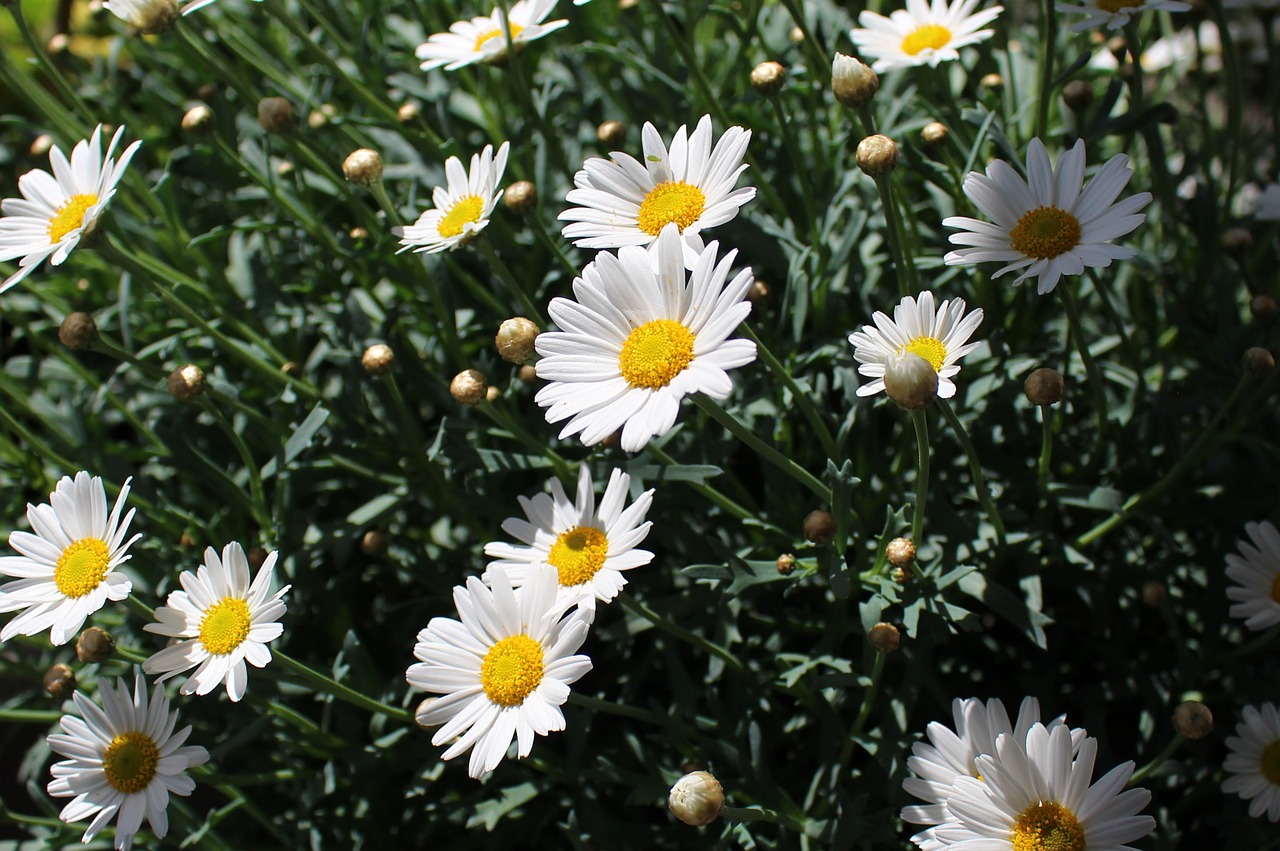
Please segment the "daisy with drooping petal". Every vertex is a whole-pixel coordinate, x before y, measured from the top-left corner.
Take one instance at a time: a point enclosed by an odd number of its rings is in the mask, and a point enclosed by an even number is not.
[[[447,188],[436,187],[433,194],[434,209],[424,211],[414,224],[393,230],[401,239],[401,253],[412,248],[415,253],[435,253],[456,248],[473,240],[487,225],[501,192],[497,185],[502,179],[508,157],[509,143],[504,141],[494,157],[492,145],[486,145],[480,154],[472,156],[469,171],[463,169],[461,159],[449,156],[445,164]]]
[[[1132,175],[1127,156],[1121,153],[1109,159],[1082,190],[1085,167],[1085,147],[1082,139],[1060,158],[1055,172],[1041,141],[1037,137],[1028,146],[1026,182],[1008,164],[998,159],[989,165],[985,176],[973,171],[966,176],[963,186],[966,195],[992,222],[960,216],[944,218],[943,225],[962,230],[949,236],[951,244],[973,246],[949,252],[944,258],[947,265],[967,265],[990,261],[1006,263],[993,277],[1022,269],[1014,284],[1037,275],[1039,295],[1053,291],[1062,275],[1082,275],[1085,266],[1105,268],[1114,260],[1132,258],[1136,251],[1109,242],[1134,230],[1146,219],[1140,211],[1153,199],[1148,191],[1115,202]]]
[[[1248,812],[1251,817],[1259,818],[1265,815],[1272,822],[1280,821],[1280,713],[1275,705],[1269,702],[1258,707],[1244,706],[1242,719],[1236,727],[1236,735],[1225,739],[1229,752],[1223,767],[1231,776],[1224,780],[1221,787],[1224,793],[1233,793],[1250,802]]]
[[[959,298],[943,300],[936,310],[932,291],[923,291],[918,298],[906,295],[895,309],[893,320],[880,310],[874,314],[874,325],[864,325],[861,330],[849,335],[848,340],[855,348],[854,356],[859,362],[859,374],[876,379],[857,388],[857,396],[867,396],[885,391],[884,376],[886,359],[908,352],[926,360],[938,374],[937,397],[948,399],[955,395],[956,388],[951,379],[960,371],[958,360],[976,348],[980,344],[967,342],[985,316],[980,308],[965,316],[965,301]]]
[[[636,246],[622,248],[617,255],[602,251],[573,283],[576,300],[553,298],[548,311],[561,330],[538,335],[536,375],[551,382],[534,397],[550,424],[568,420],[559,437],[578,434],[585,445],[594,445],[621,428],[621,449],[638,452],[652,437],[664,435],[674,424],[684,395],[699,392],[719,401],[727,398],[734,386],[726,371],[754,361],[757,347],[750,340],[726,339],[748,316],[752,305],[744,298],[754,279],[747,268],[725,284],[737,251],[730,251],[717,263],[718,243],[712,242],[701,252],[686,279],[683,244],[675,224],[668,224],[659,237],[652,253]]]
[[[703,116],[691,135],[683,124],[675,133],[669,150],[652,124],[646,122],[642,132],[644,163],[620,151],[611,154],[611,159],[588,158],[574,177],[575,188],[566,195],[566,202],[577,205],[562,212],[557,218],[571,223],[563,227],[563,236],[582,248],[604,249],[653,244],[667,225],[674,224],[685,241],[688,266],[703,247],[700,231],[733,220],[741,206],[756,196],[755,187],[733,188],[747,166],[743,161],[752,132],[740,127],[729,127],[712,148],[712,125],[710,116]]]
[[[109,601],[124,600],[132,590],[131,580],[115,569],[130,558],[126,551],[141,535],[124,540],[135,509],[121,517],[131,479],[124,481],[109,516],[102,479],[80,470],[74,480],[65,476],[58,482],[48,504],[27,507],[27,517],[34,534],[16,530],[9,535],[9,545],[21,555],[0,557],[0,574],[17,580],[0,585],[0,613],[26,609],[0,630],[0,641],[49,629],[51,642],[58,646],[77,634],[87,617]]]
[[[629,507],[623,508],[629,492],[630,475],[614,468],[597,511],[590,470],[584,464],[580,469],[576,499],[569,499],[558,479],[551,479],[551,495],[537,494],[533,498],[517,497],[527,519],[508,518],[501,527],[523,545],[495,542],[486,545],[484,554],[497,558],[482,577],[488,582],[495,567],[503,570],[515,587],[523,585],[530,566],[548,564],[557,570],[561,601],[594,612],[596,601],[611,602],[628,582],[622,572],[651,563],[654,554],[637,548],[653,524],[644,519],[652,501],[653,489],[646,490]]]
[[[1025,746],[1012,734],[997,735],[995,754],[981,754],[974,759],[980,777],[957,777],[946,806],[954,822],[936,827],[935,836],[946,847],[987,851],[1041,849],[1060,851],[1133,851],[1124,844],[1147,835],[1155,826],[1154,818],[1137,814],[1150,801],[1150,792],[1142,787],[1123,791],[1135,767],[1132,761],[1121,764],[1090,785],[1096,754],[1096,740],[1086,737],[1075,744],[1071,730],[1063,724],[1050,730],[1038,722],[1026,733]]]
[[[975,12],[980,0],[960,0],[950,7],[947,0],[907,0],[907,8],[894,11],[887,17],[868,10],[860,13],[858,21],[862,28],[852,29],[851,37],[863,57],[874,59],[873,70],[880,73],[893,69],[925,65],[936,67],[940,62],[959,59],[959,48],[978,43],[992,37],[994,30],[981,28],[993,21],[1003,10],[999,5]]]
[[[17,271],[0,284],[1,293],[23,280],[46,258],[54,265],[60,265],[81,240],[94,229],[141,141],[136,141],[127,147],[117,162],[111,157],[124,131],[123,125],[115,131],[104,156],[101,151],[101,124],[88,140],[76,143],[69,160],[55,144],[49,151],[53,174],[37,168],[19,178],[18,186],[23,198],[0,200],[0,262],[20,258]]]
[[[1280,534],[1272,523],[1265,522],[1245,525],[1250,542],[1239,541],[1240,554],[1230,553],[1226,556],[1226,574],[1235,584],[1227,588],[1226,594],[1235,604],[1230,607],[1229,616],[1244,619],[1246,627],[1252,630],[1263,630],[1280,623]]]
[[[565,618],[565,607],[557,601],[559,584],[555,570],[548,565],[530,565],[523,586],[517,590],[501,567],[490,567],[490,585],[473,576],[453,591],[460,620],[436,617],[418,634],[414,654],[421,661],[407,668],[406,679],[412,687],[444,696],[420,706],[416,721],[423,726],[442,725],[432,738],[434,746],[453,742],[441,757],[447,761],[471,749],[468,773],[476,778],[495,769],[515,738],[519,759],[529,755],[535,736],[565,729],[562,707],[571,692],[569,686],[592,668],[589,656],[575,655],[590,631],[585,612],[577,608]]]
[[[494,62],[505,58],[507,53],[507,40],[503,24],[503,9],[497,6],[489,16],[476,17],[468,21],[458,21],[450,26],[449,33],[435,33],[415,50],[417,58],[423,60],[420,66],[423,71],[439,68],[450,71],[478,62]],[[509,25],[512,44],[518,49],[530,42],[568,25],[567,19],[542,23],[556,5],[556,0],[519,0],[510,8]]]
[[[1084,15],[1084,20],[1073,23],[1069,26],[1070,31],[1079,32],[1103,25],[1110,30],[1118,29],[1127,24],[1130,20],[1143,12],[1161,10],[1171,12],[1184,12],[1191,8],[1191,4],[1177,0],[1083,0],[1079,4],[1063,3],[1056,3],[1054,9],[1065,14]]]
[[[67,758],[50,767],[54,778],[46,787],[53,797],[73,797],[59,815],[65,823],[94,817],[82,840],[88,842],[115,817],[115,848],[128,851],[145,815],[155,836],[162,838],[168,833],[167,809],[170,794],[189,796],[196,783],[184,772],[209,760],[205,747],[183,746],[192,728],[188,726],[174,733],[178,711],[171,712],[162,687],[157,684],[148,699],[144,677],[136,671],[132,697],[125,680],[99,680],[100,708],[78,690],[72,696],[81,717],[66,715],[60,721],[62,732],[47,736],[49,748]]]
[[[224,682],[231,701],[240,701],[248,687],[246,662],[262,669],[273,659],[267,644],[282,635],[283,626],[277,621],[287,609],[282,599],[291,586],[286,586],[273,594],[269,593],[278,553],[270,552],[250,584],[249,563],[239,542],[231,542],[224,547],[221,560],[211,546],[204,553],[205,563],[194,572],[185,570],[178,578],[184,590],[170,592],[166,605],[156,609],[157,623],[147,624],[144,631],[181,640],[148,658],[142,668],[149,675],[161,674],[159,682],[199,666],[180,688],[182,694],[206,695]]]

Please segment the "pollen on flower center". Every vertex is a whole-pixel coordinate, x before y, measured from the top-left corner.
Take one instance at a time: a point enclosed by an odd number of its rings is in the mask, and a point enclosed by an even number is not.
[[[504,33],[501,27],[482,33],[476,39],[474,46],[475,52],[481,52],[483,44],[495,38],[504,39]],[[508,22],[513,43],[517,37],[524,28],[514,22]]]
[[[246,601],[238,598],[226,597],[207,609],[201,622],[199,630],[199,640],[206,650],[213,655],[225,655],[237,648],[249,635],[251,624],[250,610]]]
[[[72,196],[49,221],[48,226],[49,239],[51,243],[58,243],[71,231],[82,226],[86,211],[99,202],[99,198],[96,194],[86,193]]]
[[[441,237],[450,238],[462,234],[466,224],[478,222],[483,214],[484,204],[484,199],[476,195],[467,195],[458,199],[445,215],[439,220],[438,231]]]
[[[638,226],[644,232],[653,236],[659,235],[663,227],[670,223],[676,223],[681,233],[701,216],[705,208],[706,196],[699,187],[680,181],[666,181],[655,186],[646,196],[641,205],[638,217]]]
[[[1118,13],[1121,9],[1136,8],[1142,6],[1145,0],[1098,0],[1097,5],[1101,10],[1114,14]]]
[[[1053,206],[1041,206],[1024,214],[1010,232],[1011,247],[1023,255],[1036,259],[1052,259],[1076,247],[1080,243],[1081,229],[1079,221],[1071,214]]]
[[[492,646],[481,663],[480,680],[487,696],[492,702],[505,707],[519,706],[542,682],[544,670],[544,650],[540,643],[526,635],[517,635],[503,639]]]
[[[1054,801],[1041,801],[1031,805],[1018,816],[1014,824],[1010,839],[1014,851],[1086,851],[1085,832],[1078,819],[1069,809]]]
[[[632,331],[623,345],[619,360],[621,375],[634,387],[657,388],[666,386],[692,362],[695,339],[695,335],[679,322],[667,318],[645,323]]]
[[[549,550],[548,563],[557,569],[559,576],[559,584],[563,587],[577,586],[590,581],[603,565],[608,554],[608,541],[604,532],[594,527],[586,526],[577,526],[560,534]]]
[[[1280,786],[1280,741],[1274,741],[1264,749],[1260,759],[1260,770],[1264,777],[1273,785]]]
[[[908,55],[914,56],[926,49],[937,50],[947,45],[952,40],[952,34],[950,30],[938,24],[928,24],[920,27],[905,37],[901,46],[902,51]]]
[[[125,794],[141,793],[149,786],[157,771],[159,756],[159,748],[151,737],[142,732],[130,731],[115,736],[102,754],[103,771],[107,782],[117,790]]]
[[[100,585],[107,572],[110,556],[108,548],[104,541],[94,538],[84,538],[74,542],[64,549],[58,560],[54,569],[54,582],[59,591],[67,598],[78,598],[87,595]]]
[[[899,349],[898,354],[909,352],[918,356],[929,362],[935,372],[940,372],[945,360],[947,352],[946,347],[942,341],[935,337],[918,337]]]

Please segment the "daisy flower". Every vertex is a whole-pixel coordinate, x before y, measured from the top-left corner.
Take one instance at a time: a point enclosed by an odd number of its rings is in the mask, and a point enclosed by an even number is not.
[[[80,470],[74,480],[65,476],[58,482],[48,504],[27,507],[28,522],[35,534],[16,530],[9,535],[9,545],[21,555],[0,557],[0,574],[17,579],[0,586],[0,613],[26,609],[0,630],[0,641],[49,629],[51,643],[61,646],[77,633],[88,616],[102,607],[107,600],[124,600],[132,590],[131,580],[115,569],[130,558],[126,550],[142,535],[138,534],[124,540],[135,511],[131,509],[121,518],[131,479],[123,483],[109,516],[102,479]]]
[[[534,397],[550,424],[568,420],[559,437],[579,434],[584,444],[594,445],[621,428],[621,447],[627,452],[639,451],[652,437],[664,435],[674,424],[682,397],[699,391],[716,400],[726,399],[734,387],[726,371],[753,362],[757,351],[753,341],[726,338],[745,320],[752,307],[744,298],[754,279],[748,267],[725,284],[737,251],[731,251],[717,264],[718,244],[712,241],[698,257],[687,277],[680,234],[674,224],[668,224],[655,244],[653,257],[641,247],[623,247],[616,256],[602,251],[573,283],[576,301],[558,297],[549,304],[549,313],[561,330],[538,335],[536,375],[551,382]]]
[[[1223,768],[1231,775],[1221,785],[1223,793],[1233,793],[1250,802],[1248,813],[1251,817],[1258,818],[1264,815],[1272,822],[1280,821],[1280,714],[1274,704],[1268,702],[1259,707],[1244,706],[1243,719],[1236,727],[1236,735],[1225,739],[1229,752]]]
[[[947,265],[968,265],[992,260],[1007,263],[993,275],[998,277],[1010,271],[1022,270],[1014,284],[1037,275],[1039,295],[1053,291],[1062,275],[1082,275],[1085,266],[1100,267],[1135,256],[1134,249],[1108,243],[1136,229],[1146,218],[1139,212],[1153,199],[1149,192],[1141,192],[1115,203],[1132,175],[1127,156],[1121,153],[1107,161],[1082,190],[1086,152],[1083,140],[1078,140],[1072,150],[1062,155],[1054,171],[1042,142],[1035,137],[1028,146],[1026,182],[1009,165],[997,159],[990,164],[985,175],[970,171],[962,185],[967,196],[992,222],[960,216],[947,217],[942,224],[962,231],[949,236],[952,244],[974,246],[949,252],[944,258]]]
[[[981,0],[959,0],[949,7],[947,0],[907,0],[907,8],[893,11],[889,18],[868,10],[860,13],[858,21],[862,28],[851,30],[851,37],[862,56],[874,59],[873,70],[879,73],[894,69],[925,65],[936,67],[940,62],[959,59],[959,48],[978,43],[992,37],[994,30],[981,28],[993,21],[1003,10],[1001,6],[994,6],[974,13]]]
[[[873,315],[874,325],[864,325],[861,330],[849,335],[848,340],[855,348],[854,356],[859,362],[859,374],[876,379],[857,388],[857,396],[868,396],[885,391],[884,378],[886,359],[905,353],[915,354],[927,361],[938,374],[937,396],[946,399],[955,396],[956,388],[951,379],[960,371],[958,360],[975,349],[980,344],[967,342],[985,316],[981,309],[974,310],[965,318],[965,301],[959,298],[944,301],[935,309],[934,297],[931,291],[923,291],[918,298],[906,295],[895,309],[893,320],[880,310]]]
[[[117,815],[114,848],[128,851],[145,815],[156,838],[168,833],[167,809],[170,793],[188,797],[196,785],[184,772],[209,760],[205,747],[183,745],[191,730],[190,725],[174,733],[178,712],[171,712],[162,687],[156,684],[148,700],[144,677],[136,671],[132,697],[124,680],[99,680],[100,708],[78,690],[72,697],[82,717],[67,715],[60,720],[62,732],[47,736],[49,748],[67,758],[50,767],[54,778],[46,787],[53,797],[73,797],[59,815],[67,823],[94,817],[82,839],[87,843]]]
[[[1263,630],[1280,622],[1280,534],[1272,523],[1265,522],[1245,525],[1250,542],[1239,541],[1240,554],[1230,553],[1226,556],[1226,575],[1236,584],[1228,587],[1226,592],[1229,599],[1237,602],[1229,608],[1230,616],[1245,619],[1245,626],[1252,630]]]
[[[530,499],[521,496],[517,498],[527,519],[508,518],[501,527],[523,545],[495,542],[485,545],[485,554],[500,559],[491,563],[482,579],[489,581],[495,569],[501,569],[516,588],[523,585],[531,566],[548,564],[557,570],[561,601],[594,612],[596,601],[610,602],[628,582],[622,572],[649,564],[655,555],[635,547],[644,539],[653,523],[644,519],[652,501],[653,489],[646,490],[629,507],[623,508],[630,488],[630,475],[614,468],[597,511],[590,470],[584,465],[580,468],[576,499],[569,499],[558,479],[550,480],[551,495],[539,494]]]
[[[490,567],[490,587],[474,576],[453,591],[460,620],[436,617],[418,634],[414,654],[421,661],[406,670],[406,679],[412,687],[444,696],[418,708],[417,721],[422,726],[442,725],[432,738],[434,746],[453,742],[441,757],[447,761],[471,749],[468,773],[475,779],[492,770],[502,761],[514,737],[519,759],[529,755],[535,736],[565,729],[565,719],[559,707],[569,698],[570,685],[592,668],[589,657],[576,654],[590,629],[584,612],[577,610],[563,618],[564,607],[557,603],[557,572],[548,565],[530,565],[522,588],[516,589],[502,568]]]
[[[980,777],[958,776],[946,805],[954,822],[936,827],[936,837],[946,846],[972,847],[990,851],[1052,848],[1063,851],[1132,851],[1124,844],[1147,835],[1156,825],[1153,818],[1136,814],[1150,801],[1150,791],[1139,787],[1122,792],[1134,769],[1132,761],[1121,764],[1090,785],[1096,754],[1096,740],[1086,737],[1074,744],[1072,731],[1062,724],[1050,730],[1038,722],[1027,732],[1025,745],[1013,734],[998,734],[995,754],[981,754],[974,759]]]
[[[192,668],[198,668],[180,688],[182,694],[206,695],[224,682],[231,701],[240,701],[247,688],[247,662],[261,669],[273,659],[266,645],[280,636],[284,627],[277,621],[287,610],[282,598],[291,586],[269,594],[278,553],[270,552],[251,583],[247,557],[238,541],[225,545],[221,560],[212,546],[205,550],[203,567],[181,573],[179,580],[184,590],[170,592],[166,605],[156,609],[157,622],[144,626],[145,631],[180,640],[150,657],[142,666],[145,674],[161,674],[158,683]]]
[[[747,165],[742,162],[752,133],[738,126],[730,127],[711,148],[712,125],[710,116],[703,116],[691,135],[683,124],[675,133],[669,150],[652,124],[646,121],[642,134],[644,164],[625,153],[613,152],[610,160],[589,157],[574,177],[575,187],[565,197],[569,203],[579,205],[563,211],[557,218],[570,222],[561,233],[581,248],[602,249],[653,244],[667,225],[675,224],[687,245],[688,265],[702,248],[701,230],[728,222],[736,216],[739,208],[756,196],[755,187],[733,188]]]
[[[449,157],[445,164],[447,188],[436,187],[433,194],[434,209],[424,211],[413,225],[393,229],[393,233],[401,237],[401,253],[412,248],[415,253],[436,253],[471,242],[487,225],[501,192],[497,187],[504,173],[510,145],[504,141],[494,157],[492,145],[486,145],[479,155],[472,154],[469,171],[464,170],[459,157]]]
[[[178,17],[179,12],[176,0],[107,0],[102,7],[129,24],[141,34],[147,35],[161,33],[168,29]]]
[[[115,162],[112,155],[125,127],[118,128],[110,141],[105,156],[101,152],[101,125],[97,126],[89,140],[77,142],[69,160],[55,144],[49,153],[53,174],[36,168],[19,178],[18,186],[23,198],[0,200],[0,262],[20,258],[17,271],[0,284],[1,293],[21,281],[45,259],[59,266],[83,238],[92,232],[141,142],[135,140]]]
[[[499,6],[488,16],[476,17],[468,21],[458,21],[451,25],[449,32],[433,34],[415,50],[416,58],[423,60],[420,66],[423,71],[439,68],[450,71],[478,62],[492,63],[505,59],[507,52],[507,41],[503,23],[503,11]],[[556,5],[556,0],[519,0],[511,7],[508,21],[512,43],[518,49],[527,43],[568,25],[567,19],[542,23]]]
[[[1070,30],[1076,32],[1092,29],[1104,24],[1108,30],[1120,29],[1134,17],[1146,11],[1162,10],[1172,12],[1184,12],[1191,8],[1190,4],[1176,0],[1083,0],[1077,5],[1066,3],[1055,3],[1055,9],[1059,12],[1084,16],[1084,20],[1073,23],[1069,26]]]

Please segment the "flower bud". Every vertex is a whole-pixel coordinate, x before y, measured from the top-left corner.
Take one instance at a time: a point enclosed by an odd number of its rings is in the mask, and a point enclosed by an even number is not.
[[[50,667],[43,677],[43,688],[52,697],[58,700],[64,700],[70,698],[76,687],[76,677],[74,671],[67,665],[60,662]]]
[[[53,145],[53,140],[51,136],[47,134],[39,134],[32,142],[29,148],[29,154],[33,157],[39,158],[47,156]]]
[[[89,627],[82,631],[77,640],[75,647],[77,658],[83,663],[101,663],[113,655],[115,648],[114,640],[109,634],[99,627]]]
[[[1253,316],[1258,319],[1268,319],[1275,315],[1277,308],[1277,302],[1272,296],[1261,294],[1253,297],[1250,304],[1250,309]]]
[[[259,123],[267,133],[276,134],[286,133],[293,128],[295,120],[295,113],[292,104],[286,99],[282,97],[266,97],[259,101],[257,110]]]
[[[178,17],[179,11],[176,0],[109,0],[102,6],[120,19],[125,21],[142,35],[153,35],[166,31]]]
[[[276,168],[277,175],[282,178],[287,177],[293,173],[295,169],[294,163],[286,160],[279,163]]]
[[[46,45],[46,51],[51,55],[60,55],[68,50],[70,40],[68,34],[59,32],[54,34],[49,40]],[[4,0],[0,0],[0,6],[8,5]]]
[[[868,632],[868,638],[869,642],[877,652],[886,655],[899,649],[901,642],[901,636],[899,631],[894,625],[882,622],[874,625]]]
[[[884,378],[886,394],[901,406],[909,410],[920,410],[930,406],[937,397],[938,375],[929,361],[911,352],[893,355],[886,360]]]
[[[467,369],[457,374],[450,383],[450,393],[454,400],[465,406],[476,406],[486,398],[487,384],[485,377],[480,371],[473,369]]]
[[[377,557],[383,555],[387,550],[388,543],[386,535],[382,531],[374,529],[365,532],[361,539],[360,546],[362,553],[369,557]]]
[[[886,548],[886,559],[893,567],[906,570],[914,564],[918,550],[910,538],[898,537],[889,542]]]
[[[678,819],[684,823],[693,826],[701,826],[709,824],[718,818],[725,804],[723,789],[720,783],[709,771],[694,771],[683,776],[672,786],[669,796],[669,810]]]
[[[837,525],[834,515],[824,510],[813,510],[805,517],[803,523],[803,536],[812,543],[821,544],[826,544],[832,541],[836,533]]]
[[[203,370],[194,364],[186,364],[171,372],[167,380],[168,389],[172,396],[182,402],[188,402],[200,395],[205,387],[205,376]]]
[[[495,338],[495,345],[501,357],[508,362],[516,364],[524,364],[534,352],[536,339],[541,331],[533,321],[523,317],[513,317],[502,322]]]
[[[1083,80],[1074,80],[1067,83],[1063,89],[1063,100],[1069,108],[1078,113],[1085,111],[1093,104],[1095,95],[1093,87],[1087,82]]]
[[[377,151],[367,148],[360,148],[348,155],[342,165],[343,174],[346,180],[360,186],[369,186],[379,181],[383,174],[383,162],[381,156]]]
[[[988,73],[981,78],[979,82],[980,87],[986,92],[994,94],[1003,91],[1004,85],[1004,79],[999,73]]]
[[[184,132],[195,135],[204,133],[212,129],[215,116],[211,108],[204,104],[197,104],[189,109],[184,115],[181,122],[181,126]]]
[[[768,298],[770,291],[768,284],[764,281],[756,278],[747,292],[747,299],[754,305],[759,304]]]
[[[626,128],[622,122],[615,120],[606,120],[597,127],[597,139],[600,144],[613,148],[620,148],[626,141]]]
[[[1213,731],[1213,717],[1209,708],[1201,702],[1192,700],[1180,703],[1175,709],[1172,719],[1175,732],[1182,737],[1193,740],[1203,738]]]
[[[1160,608],[1166,601],[1168,592],[1165,584],[1158,580],[1149,580],[1143,583],[1141,590],[1141,595],[1143,603],[1149,607],[1154,608]]]
[[[362,355],[361,363],[366,372],[371,375],[383,375],[390,371],[394,362],[394,352],[390,347],[384,344],[375,344],[368,347]]]
[[[204,83],[196,91],[196,98],[201,101],[208,102],[214,99],[218,94],[218,85],[211,83]]]
[[[88,348],[98,341],[99,335],[96,322],[91,314],[80,311],[76,311],[67,315],[60,327],[58,334],[60,342],[69,349],[78,350]]]
[[[791,42],[795,44],[801,44],[805,39],[805,34],[803,29],[799,26],[795,26],[788,32],[788,37]]]
[[[414,102],[407,102],[398,107],[397,114],[398,121],[402,124],[410,124],[418,120],[420,116],[420,107]]]
[[[1247,228],[1239,227],[1232,227],[1225,230],[1220,237],[1220,244],[1223,250],[1230,254],[1242,254],[1250,249],[1253,244],[1253,236]]]
[[[196,542],[193,536],[188,532],[184,531],[180,536],[179,545],[185,548],[191,548],[195,546]]]
[[[877,134],[864,138],[858,145],[856,151],[856,161],[859,168],[868,175],[874,177],[885,175],[893,170],[897,166],[899,155],[896,143],[887,136]]]
[[[526,180],[521,180],[509,185],[503,194],[503,203],[510,211],[519,215],[525,215],[531,212],[536,208],[538,201],[538,196],[535,184]]]
[[[355,242],[361,242],[369,238],[369,233],[367,229],[361,226],[354,226],[348,232],[348,237]]]
[[[524,365],[519,368],[517,375],[518,379],[527,385],[533,385],[537,378],[536,368],[532,365]]]
[[[879,79],[875,71],[854,57],[837,52],[832,65],[832,91],[837,100],[847,107],[856,108],[869,103],[878,91]]]
[[[302,372],[302,367],[297,361],[288,361],[280,366],[280,371],[284,374],[291,377],[296,378],[300,376]]]
[[[899,567],[892,567],[889,573],[890,580],[899,585],[906,585],[911,579],[911,573],[906,569]]]
[[[247,560],[252,569],[256,570],[262,567],[266,560],[269,556],[269,552],[264,548],[260,546],[255,546],[250,548],[246,554]]]
[[[781,89],[785,80],[786,70],[784,66],[775,61],[765,61],[754,67],[750,75],[750,81],[753,88],[758,94],[768,97],[777,94]]]
[[[1247,372],[1254,375],[1262,375],[1274,369],[1276,365],[1274,356],[1268,349],[1260,347],[1251,347],[1245,351],[1243,358],[1243,364]]]
[[[949,135],[949,131],[946,125],[940,122],[932,121],[922,128],[920,136],[922,144],[931,149],[936,149],[941,147],[947,140]]]
[[[1061,374],[1051,368],[1040,368],[1033,371],[1024,382],[1024,394],[1033,405],[1046,406],[1055,404],[1062,399],[1064,391],[1064,379]]]
[[[795,569],[797,561],[794,554],[783,554],[778,556],[776,562],[776,569],[779,574],[785,576],[791,574]]]

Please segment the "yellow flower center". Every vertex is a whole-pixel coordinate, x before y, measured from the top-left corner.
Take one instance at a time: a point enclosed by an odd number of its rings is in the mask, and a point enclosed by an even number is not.
[[[604,532],[594,527],[578,526],[560,534],[549,550],[548,562],[558,570],[560,586],[568,587],[580,585],[590,581],[603,565],[608,553],[608,541]]]
[[[481,682],[487,696],[493,703],[506,707],[519,706],[534,691],[542,681],[544,669],[544,651],[540,643],[526,635],[517,635],[503,639],[492,646],[482,661],[480,676]]]
[[[88,594],[98,587],[107,573],[110,554],[105,542],[95,538],[85,538],[74,542],[64,549],[58,560],[54,569],[54,582],[59,591],[68,598],[79,598]]]
[[[236,649],[249,635],[251,624],[250,612],[246,601],[238,598],[227,597],[214,604],[205,613],[199,628],[199,640],[206,650],[213,655],[225,655]]]
[[[939,49],[947,45],[952,40],[952,33],[947,28],[937,24],[927,24],[915,30],[904,38],[901,48],[904,53],[914,56],[926,49]]]
[[[1114,14],[1118,13],[1121,9],[1136,8],[1142,6],[1145,0],[1098,0],[1097,5],[1101,10]]]
[[[929,362],[935,372],[940,372],[947,354],[946,348],[942,341],[935,337],[918,337],[899,349],[898,355],[908,352],[914,354]]]
[[[1041,206],[1024,214],[1009,234],[1012,248],[1025,256],[1037,259],[1052,259],[1074,248],[1080,243],[1081,229],[1079,221],[1069,213],[1056,207]]]
[[[1268,745],[1263,751],[1260,761],[1260,769],[1262,774],[1271,784],[1280,786],[1280,741],[1275,741]]]
[[[633,330],[623,345],[619,358],[621,375],[634,387],[657,388],[667,385],[692,362],[695,337],[682,323],[668,319],[661,319],[649,322]]]
[[[1280,603],[1280,574],[1277,574],[1272,583],[1271,590],[1271,597],[1275,602]]]
[[[484,199],[476,195],[466,195],[456,201],[446,214],[439,220],[438,231],[441,237],[450,238],[462,234],[466,224],[478,222],[483,214],[484,204]]]
[[[1076,816],[1067,808],[1054,801],[1043,801],[1031,805],[1019,815],[1014,824],[1010,839],[1014,851],[1085,851],[1086,847],[1084,830]]]
[[[102,754],[103,769],[107,782],[117,790],[125,794],[139,793],[147,788],[156,774],[160,751],[152,738],[142,732],[133,731],[116,735]]]
[[[695,222],[704,212],[706,197],[699,187],[680,181],[666,181],[655,186],[646,196],[641,205],[638,217],[638,226],[644,232],[652,236],[659,235],[664,226],[674,222],[681,232]]]
[[[500,28],[485,32],[478,36],[475,42],[474,49],[477,53],[482,51],[482,46],[487,42],[495,38],[504,39],[504,31]],[[513,42],[524,28],[513,22],[509,22],[511,37]]]
[[[51,243],[58,243],[71,231],[82,226],[84,217],[87,210],[98,202],[99,198],[96,194],[86,193],[72,196],[48,223],[48,232]]]

